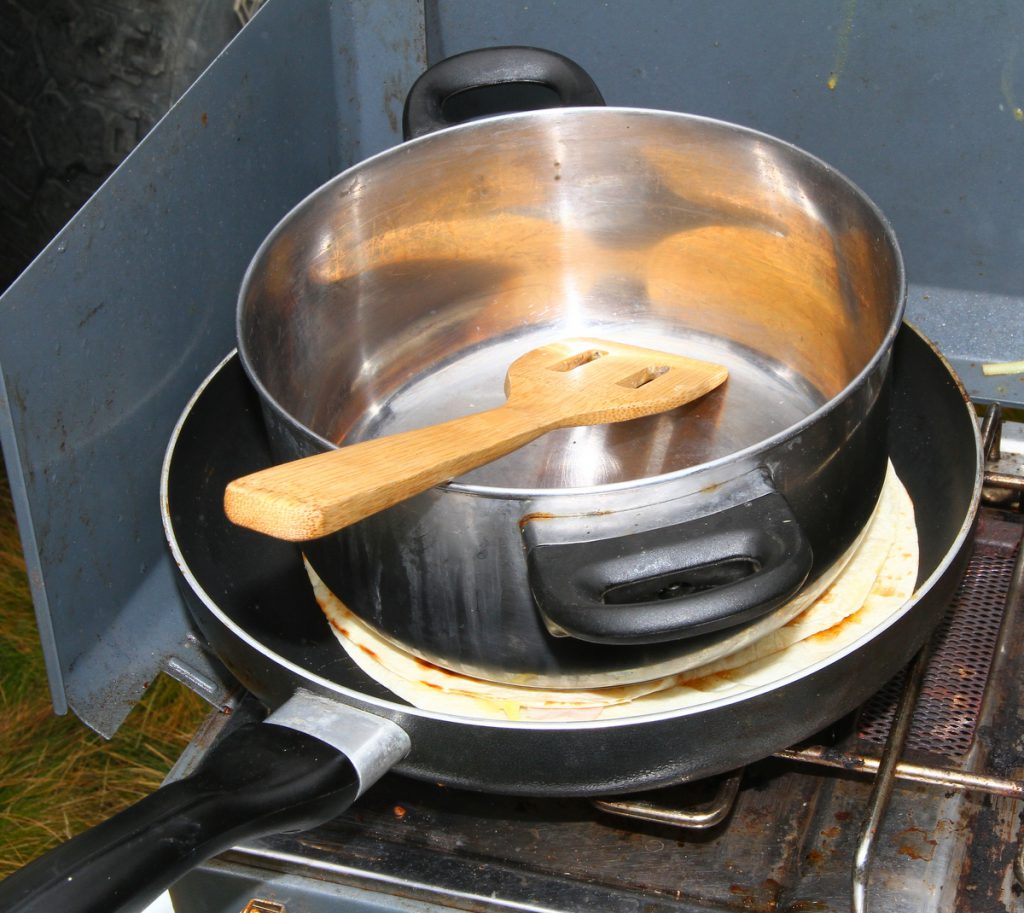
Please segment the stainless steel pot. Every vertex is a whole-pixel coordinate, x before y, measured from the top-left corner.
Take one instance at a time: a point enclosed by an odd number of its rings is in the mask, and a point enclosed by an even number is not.
[[[573,106],[499,116],[430,133],[354,166],[312,194],[283,219],[259,249],[245,277],[239,301],[239,349],[243,365],[261,396],[275,456],[280,461],[498,405],[508,362],[536,345],[567,335],[607,337],[723,362],[731,371],[725,388],[670,414],[619,425],[556,432],[505,458],[307,546],[308,554],[326,584],[381,633],[424,659],[486,678],[572,686],[648,678],[652,669],[684,668],[786,621],[778,607],[827,570],[855,539],[874,507],[885,469],[890,350],[902,317],[905,293],[902,259],[889,224],[863,193],[829,166],[787,143],[738,126],[673,112]],[[474,85],[513,78],[506,49],[496,78],[492,54],[440,64],[411,92],[407,112],[442,109],[474,62],[480,62]]]

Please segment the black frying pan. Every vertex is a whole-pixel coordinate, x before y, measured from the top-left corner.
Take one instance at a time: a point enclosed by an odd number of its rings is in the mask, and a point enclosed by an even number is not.
[[[483,791],[533,795],[605,794],[661,787],[742,766],[807,737],[862,703],[909,659],[936,625],[963,570],[979,498],[981,457],[975,416],[964,391],[941,358],[917,332],[905,326],[896,343],[890,455],[915,504],[922,562],[917,596],[883,626],[828,660],[762,688],[686,710],[623,720],[558,724],[480,722],[417,710],[400,702],[362,674],[343,653],[313,600],[295,547],[234,527],[224,519],[220,505],[225,482],[269,463],[257,402],[233,356],[217,368],[189,405],[168,450],[161,501],[171,548],[182,572],[183,592],[209,644],[245,686],[274,711],[266,722],[240,727],[209,750],[196,773],[159,790],[128,810],[48,853],[0,884],[0,909],[12,913],[140,910],[185,871],[246,837],[311,827],[337,815],[389,767],[410,776]]]

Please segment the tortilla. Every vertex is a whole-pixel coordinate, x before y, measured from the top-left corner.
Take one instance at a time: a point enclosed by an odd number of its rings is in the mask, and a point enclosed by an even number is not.
[[[865,530],[839,574],[801,612],[779,628],[734,653],[694,669],[640,683],[571,691],[499,684],[452,672],[413,656],[385,640],[341,603],[306,564],[316,598],[348,656],[368,675],[416,708],[477,719],[540,721],[571,721],[606,719],[678,710],[767,685],[821,662],[873,630],[900,608],[912,596],[918,570],[918,546],[913,504],[890,464],[879,502]]]

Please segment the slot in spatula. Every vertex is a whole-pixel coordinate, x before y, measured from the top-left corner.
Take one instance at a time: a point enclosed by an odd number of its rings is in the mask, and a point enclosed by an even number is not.
[[[663,412],[701,397],[725,381],[728,369],[718,364],[611,341],[576,338],[543,345],[516,359],[508,369],[505,384],[506,402],[499,407],[426,427],[366,441],[260,471],[231,482],[225,491],[225,511],[231,522],[285,540],[302,541],[327,535],[412,496],[507,454],[555,428],[618,422]]]

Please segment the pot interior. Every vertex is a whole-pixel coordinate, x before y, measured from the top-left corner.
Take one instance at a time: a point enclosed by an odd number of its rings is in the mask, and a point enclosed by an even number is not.
[[[903,285],[900,257],[890,229],[867,199],[835,171],[787,144],[729,124],[643,109],[553,109],[497,118],[446,131],[397,147],[342,174],[303,202],[280,224],[257,255],[242,290],[239,318],[240,353],[250,375],[288,417],[328,442],[351,442],[421,426],[500,404],[507,364],[532,347],[566,336],[606,337],[722,362],[731,370],[724,388],[674,412],[628,423],[558,431],[459,480],[502,488],[571,488],[626,481],[681,470],[754,446],[796,424],[848,387],[886,344],[901,317]]]

